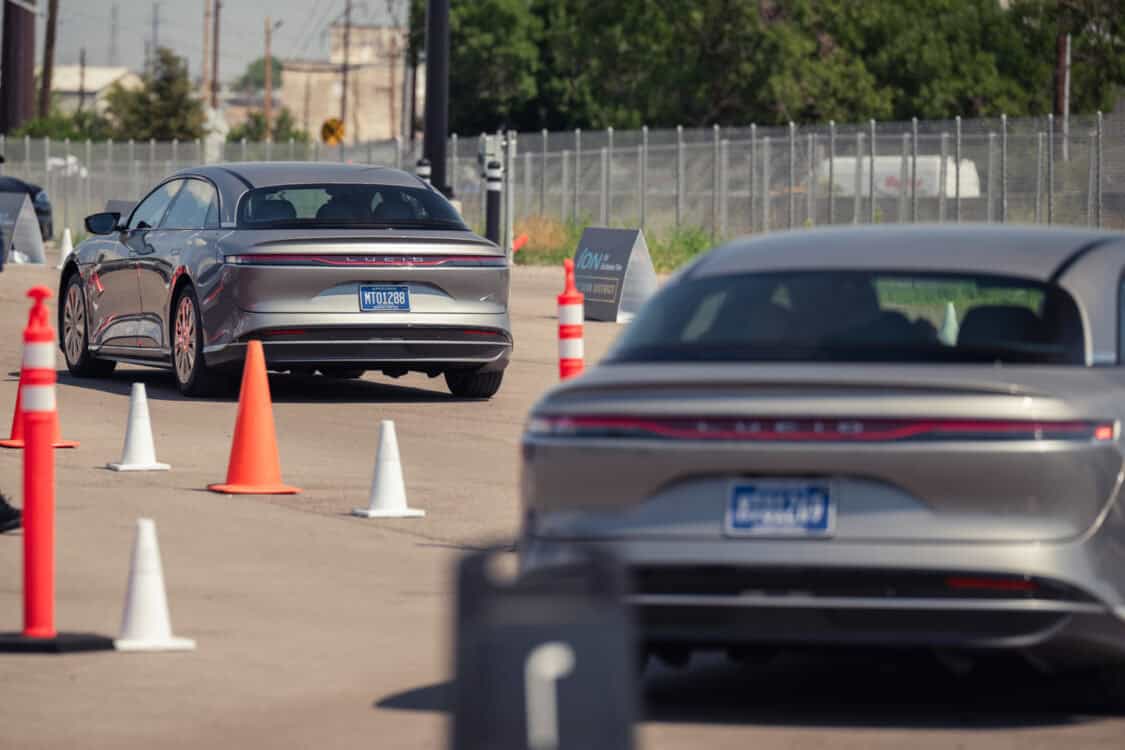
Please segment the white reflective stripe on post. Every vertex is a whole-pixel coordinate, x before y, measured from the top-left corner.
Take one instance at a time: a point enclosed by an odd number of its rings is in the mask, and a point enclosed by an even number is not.
[[[582,359],[584,356],[584,347],[582,338],[564,338],[559,340],[559,355],[560,359]]]
[[[558,320],[560,325],[582,325],[584,322],[584,306],[581,304],[558,305]]]
[[[23,369],[56,369],[55,346],[53,342],[33,342],[24,344],[22,364]]]
[[[22,411],[27,412],[56,412],[55,386],[51,385],[25,385],[22,389]]]

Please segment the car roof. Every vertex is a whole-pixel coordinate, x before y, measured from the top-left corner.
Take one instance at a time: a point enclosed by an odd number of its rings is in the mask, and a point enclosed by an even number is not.
[[[380,184],[407,187],[421,187],[425,184],[417,177],[402,170],[377,165],[334,162],[233,162],[213,164],[181,170],[175,176],[199,175],[214,178],[232,175],[249,188],[270,187],[283,185],[328,183],[351,184]]]
[[[889,225],[788,231],[735,240],[714,250],[692,268],[690,274],[692,278],[735,273],[810,270],[890,270],[936,272],[950,271],[1019,276],[1047,282],[1081,252],[1107,242],[1125,241],[1125,234],[1090,229],[1013,225],[964,224],[952,225],[920,224],[916,225]]]

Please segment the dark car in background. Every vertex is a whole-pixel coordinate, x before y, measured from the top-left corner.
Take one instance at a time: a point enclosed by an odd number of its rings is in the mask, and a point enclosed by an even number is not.
[[[39,186],[13,177],[0,176],[0,193],[20,193],[28,195],[33,207],[39,224],[41,235],[44,241],[49,240],[53,235],[53,209],[46,191]]]

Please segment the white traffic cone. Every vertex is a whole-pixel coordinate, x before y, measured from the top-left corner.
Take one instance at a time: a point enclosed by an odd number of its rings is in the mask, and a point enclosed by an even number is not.
[[[382,420],[374,476],[370,493],[369,508],[354,508],[352,514],[368,518],[394,518],[421,517],[425,515],[424,510],[408,508],[394,422],[391,420]]]
[[[107,468],[116,471],[161,471],[170,469],[169,464],[157,463],[144,383],[134,383],[132,386],[127,427],[123,450],[123,456],[120,462],[107,464]]]
[[[64,266],[68,257],[73,253],[73,245],[71,233],[69,228],[65,227],[60,247],[60,258],[56,269],[62,269]]]
[[[947,301],[943,319],[938,335],[939,341],[948,346],[955,346],[959,335],[959,326],[956,311],[952,301]]]
[[[131,565],[120,637],[115,642],[115,649],[122,651],[158,651],[195,650],[195,640],[174,637],[172,633],[155,525],[151,519],[140,518],[137,522],[137,532],[132,553]]]

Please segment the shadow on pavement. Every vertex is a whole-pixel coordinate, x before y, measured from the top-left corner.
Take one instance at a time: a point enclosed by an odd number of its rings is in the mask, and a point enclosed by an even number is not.
[[[454,397],[444,390],[444,380],[435,379],[435,390],[393,384],[388,382],[363,379],[342,380],[322,376],[269,373],[269,379],[272,402],[279,403],[447,403],[474,400]],[[228,395],[206,397],[186,397],[177,390],[172,373],[158,370],[137,369],[116,371],[110,378],[77,378],[64,371],[58,373],[58,385],[128,396],[132,382],[144,383],[149,400],[200,402],[236,402],[238,397],[238,381],[234,381]]]
[[[1051,676],[1039,674],[1020,663],[1008,661],[980,665],[967,675],[956,676],[927,656],[860,655],[841,653],[781,657],[769,666],[740,666],[719,655],[697,655],[688,669],[676,670],[651,663],[645,677],[642,714],[644,722],[763,726],[983,730],[1076,725],[1099,720],[1109,714],[1094,682],[1080,675]],[[453,710],[452,682],[443,682],[410,689],[377,700],[372,708],[447,713]]]

